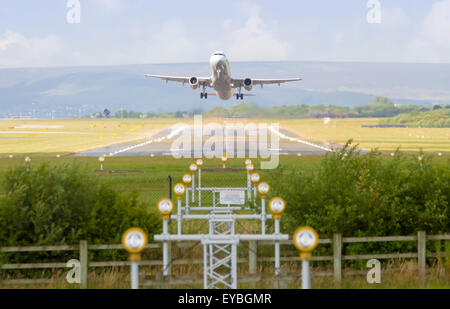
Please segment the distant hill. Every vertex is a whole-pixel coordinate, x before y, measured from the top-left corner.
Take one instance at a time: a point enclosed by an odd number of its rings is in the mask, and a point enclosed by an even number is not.
[[[144,73],[190,76],[209,76],[208,63],[185,63],[180,64],[130,65],[123,66],[50,68],[0,69],[0,118],[10,115],[32,115],[36,117],[76,117],[99,111],[107,108],[113,112],[123,109],[149,112],[173,112],[179,110],[187,111],[195,109],[209,110],[214,106],[228,107],[242,102],[237,100],[222,101],[214,97],[201,101],[198,92],[174,83],[167,84],[159,80],[144,78]],[[231,68],[233,77],[255,77],[262,78],[303,77],[303,81],[279,86],[255,87],[252,92],[257,96],[246,98],[244,102],[262,107],[289,105],[295,104],[349,106],[364,105],[373,102],[375,96],[385,96],[391,98],[394,103],[431,105],[435,103],[444,104],[450,103],[450,65],[428,64],[341,63],[312,62],[231,62]]]

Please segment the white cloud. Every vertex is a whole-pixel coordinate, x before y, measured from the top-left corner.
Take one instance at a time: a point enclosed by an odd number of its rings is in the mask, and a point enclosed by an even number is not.
[[[63,47],[60,39],[56,36],[51,34],[41,38],[28,38],[17,32],[7,31],[0,36],[0,67],[9,67],[28,66],[32,67],[54,65],[54,57],[62,53],[63,53]]]
[[[404,27],[409,26],[409,21],[410,21],[408,16],[402,8],[398,7],[384,7],[383,5],[382,10],[382,22],[378,25],[389,31],[397,30]]]
[[[95,87],[80,87],[74,84],[63,83],[63,84],[58,85],[58,87],[53,89],[51,89],[41,92],[42,95],[47,96],[70,96],[75,95],[80,93],[92,91],[98,89]]]
[[[417,61],[436,62],[450,62],[450,0],[445,0],[434,3],[421,24],[418,35],[410,42],[410,53],[409,57]]]
[[[228,53],[231,58],[236,61],[246,61],[250,60],[257,61],[286,60],[288,56],[288,43],[277,40],[275,35],[260,16],[260,7],[255,4],[250,4],[246,3],[242,11],[250,13],[243,27],[232,30],[232,21],[228,20],[225,21],[224,26],[226,32],[225,36],[230,41],[228,45]],[[272,24],[276,24],[275,20]]]
[[[184,59],[184,61],[194,61],[198,56],[199,51],[198,51],[200,44],[187,33],[188,27],[179,19],[171,19],[163,24],[162,28],[150,35],[149,45],[146,50],[147,57],[153,62],[166,62],[175,61],[178,59]]]

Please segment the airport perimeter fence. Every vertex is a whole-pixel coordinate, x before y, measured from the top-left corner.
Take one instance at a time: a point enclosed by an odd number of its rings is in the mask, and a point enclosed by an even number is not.
[[[334,234],[332,238],[319,239],[319,246],[330,246],[332,255],[313,255],[311,260],[312,264],[326,263],[331,264],[332,271],[323,271],[312,269],[312,276],[328,276],[333,277],[335,284],[339,285],[344,275],[366,275],[368,270],[352,270],[344,269],[343,265],[345,261],[357,261],[374,259],[383,260],[396,260],[411,259],[417,261],[418,269],[417,275],[421,283],[426,282],[427,270],[427,259],[429,265],[433,260],[445,258],[450,259],[449,252],[435,251],[429,241],[440,242],[450,240],[450,234],[440,235],[428,235],[422,230],[415,235],[403,236],[353,237],[344,237],[340,234]],[[163,264],[161,254],[162,248],[161,243],[152,242],[147,245],[141,262],[140,283],[141,287],[164,288],[174,287],[179,288],[198,288],[202,286],[203,280],[201,274],[203,259],[200,255],[189,255],[193,248],[201,248],[200,243],[184,242],[173,242],[169,250],[171,257],[171,268],[177,267],[198,266],[199,271],[197,278],[191,275],[183,276],[171,269],[172,275],[162,279],[161,272]],[[273,242],[259,242],[255,241],[241,242],[238,261],[241,273],[238,277],[238,284],[248,284],[253,287],[262,282],[273,282],[273,288],[287,288],[292,282],[301,280],[301,273],[289,273],[290,266],[300,262],[297,251],[294,247],[291,240],[280,242],[282,246],[282,269],[281,276],[268,275],[261,270],[264,265],[273,265]],[[72,252],[68,255],[73,259],[78,259],[80,264],[80,284],[74,284],[73,288],[88,288],[88,270],[103,268],[124,267],[129,266],[130,262],[126,260],[114,261],[94,261],[91,257],[93,252],[109,250],[124,251],[122,244],[90,244],[82,239],[78,245],[50,246],[0,247],[0,252],[3,256],[3,262],[8,254],[23,254],[41,252]],[[19,285],[26,286],[30,284],[48,284],[53,281],[47,278],[31,279],[21,278],[16,280],[10,273],[36,269],[53,271],[64,269],[68,271],[67,261],[60,262],[0,264],[1,279],[0,284],[4,286]],[[388,242],[408,242],[417,244],[415,252],[372,254],[346,254],[345,245],[357,243],[385,243]]]

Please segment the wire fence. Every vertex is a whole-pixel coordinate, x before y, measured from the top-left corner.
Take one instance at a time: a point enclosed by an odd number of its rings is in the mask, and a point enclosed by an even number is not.
[[[331,245],[332,251],[331,255],[313,255],[311,261],[314,265],[324,262],[332,265],[332,271],[312,270],[312,276],[331,276],[338,285],[344,275],[356,275],[367,274],[367,270],[355,269],[351,271],[343,271],[343,261],[379,259],[384,260],[393,260],[412,259],[417,261],[418,266],[417,275],[421,282],[426,281],[427,264],[431,265],[433,260],[445,258],[449,259],[449,252],[438,252],[430,242],[450,241],[450,235],[428,235],[422,230],[416,235],[402,236],[344,237],[340,234],[334,234],[332,238],[323,238],[318,241],[320,246]],[[81,279],[80,287],[88,287],[87,280],[88,269],[94,270],[118,267],[127,267],[131,264],[126,258],[127,254],[121,244],[89,244],[85,241],[80,241],[80,245],[48,246],[9,247],[0,247],[0,252],[3,256],[3,264],[0,264],[0,283],[4,285],[19,284],[48,284],[52,282],[51,275],[58,269],[68,269],[67,262],[59,260],[53,261],[26,263],[6,263],[9,255],[16,254],[24,255],[39,252],[56,253],[67,252],[69,259],[78,258],[85,277]],[[160,243],[149,243],[144,251],[141,263],[141,286],[163,288],[171,287],[184,288],[197,288],[201,286],[202,282],[201,274],[203,261],[201,254],[200,242],[173,242],[171,246],[169,267],[171,276],[163,278],[163,266]],[[281,277],[263,271],[264,267],[274,264],[273,242],[241,241],[238,259],[240,274],[239,283],[257,283],[264,278],[273,282],[274,287],[286,287],[288,282],[300,280],[300,273],[292,273],[292,265],[301,262],[291,240],[280,242],[283,246],[281,261],[283,270]],[[391,242],[397,243],[408,242],[417,243],[417,252],[394,252],[381,254],[375,253],[369,253],[356,255],[347,253],[344,244],[359,243],[384,243]],[[120,251],[123,257],[119,260],[98,260],[93,253],[103,251]]]

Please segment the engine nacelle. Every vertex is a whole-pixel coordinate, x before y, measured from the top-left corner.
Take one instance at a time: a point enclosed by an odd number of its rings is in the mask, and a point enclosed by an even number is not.
[[[250,91],[251,90],[253,86],[253,82],[252,79],[248,78],[244,79],[244,88],[248,91]]]
[[[189,80],[189,84],[192,89],[197,89],[199,85],[198,78],[196,77],[191,77]]]

